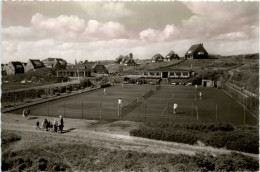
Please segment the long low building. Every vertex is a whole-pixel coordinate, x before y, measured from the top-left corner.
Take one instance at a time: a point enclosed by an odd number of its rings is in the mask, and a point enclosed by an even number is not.
[[[81,77],[88,77],[102,75],[107,75],[108,73],[108,71],[105,66],[98,62],[91,62],[83,64],[78,64],[73,67],[73,68],[58,70],[57,72],[57,76],[70,77],[70,78]]]
[[[195,73],[193,71],[185,69],[163,68],[156,68],[154,69],[150,69],[144,72],[143,73],[143,77],[150,78],[163,78],[180,79],[187,79],[194,75]]]

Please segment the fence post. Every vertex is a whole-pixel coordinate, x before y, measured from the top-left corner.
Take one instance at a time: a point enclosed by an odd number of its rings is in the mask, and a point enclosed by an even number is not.
[[[167,113],[169,117],[169,101],[167,104]]]
[[[244,105],[244,127],[245,125],[245,110],[246,110]]]
[[[196,105],[197,118],[197,122],[198,120],[198,109]]]
[[[102,120],[102,110],[101,107],[102,109],[101,105],[101,101],[99,101],[100,114],[100,120]]]
[[[193,101],[192,103],[192,118],[193,116]]]
[[[216,105],[216,123],[217,121],[217,103]]]
[[[16,95],[14,91],[14,108],[16,105]]]
[[[83,100],[82,102],[82,120],[83,118]]]
[[[145,122],[146,120],[146,103],[144,104],[145,106]]]
[[[47,100],[48,106],[48,117],[49,115],[49,100]]]
[[[64,119],[65,117],[65,101],[64,103]]]

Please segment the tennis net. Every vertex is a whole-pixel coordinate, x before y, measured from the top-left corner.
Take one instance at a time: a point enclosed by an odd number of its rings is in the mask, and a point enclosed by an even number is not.
[[[152,90],[149,91],[143,94],[143,98],[145,99],[149,97],[154,94],[154,91]]]
[[[122,111],[121,111],[123,115],[127,113],[128,113],[135,108],[138,102],[138,98],[136,98],[129,103],[122,107]]]

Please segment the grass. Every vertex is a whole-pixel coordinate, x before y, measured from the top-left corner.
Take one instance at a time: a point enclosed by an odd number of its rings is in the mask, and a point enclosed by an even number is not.
[[[217,171],[221,170],[230,171],[256,171],[260,168],[256,159],[238,153],[224,154],[213,156],[207,153],[198,153],[194,155],[190,155],[180,154],[176,155],[163,153],[159,154],[147,153],[118,149],[111,149],[104,147],[98,147],[90,146],[87,144],[80,144],[73,142],[54,142],[48,143],[47,140],[43,140],[43,144],[34,144],[32,139],[30,145],[24,148],[2,152],[2,171],[123,171],[169,171]],[[10,130],[9,134],[12,133]]]
[[[249,127],[238,127],[234,128],[234,127],[228,124],[221,124],[223,123],[215,124],[187,124],[165,123],[147,123],[143,125],[138,129],[134,129],[129,133],[133,136],[144,137],[146,138],[167,141],[170,141],[189,144],[192,145],[196,144],[199,141],[201,141],[208,146],[211,146],[219,148],[226,148],[226,149],[239,151],[258,154],[259,153],[258,146],[259,148],[258,138],[259,136],[257,128]]]

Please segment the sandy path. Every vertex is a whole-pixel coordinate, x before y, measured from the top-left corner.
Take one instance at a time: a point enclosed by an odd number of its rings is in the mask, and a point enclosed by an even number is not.
[[[29,147],[33,144],[37,144],[46,141],[50,145],[59,142],[65,143],[84,144],[96,147],[102,147],[106,148],[124,150],[128,150],[140,152],[152,153],[156,154],[159,153],[178,154],[182,153],[184,154],[193,155],[197,152],[208,152],[215,155],[217,154],[230,153],[231,151],[223,149],[218,149],[210,147],[202,146],[195,146],[184,144],[172,142],[168,142],[136,137],[129,136],[129,130],[139,125],[138,123],[125,121],[119,121],[108,124],[106,123],[94,124],[98,121],[88,120],[68,119],[64,118],[65,124],[65,130],[68,130],[68,132],[61,134],[57,134],[52,132],[48,132],[39,130],[35,130],[35,124],[37,120],[43,121],[44,117],[37,117],[36,119],[26,120],[21,116],[9,114],[2,114],[2,122],[1,124],[2,130],[11,130],[15,132],[19,132],[23,139],[23,141],[17,144],[17,149]],[[243,153],[243,154],[258,158],[258,155],[253,154]],[[48,120],[53,120],[52,118],[48,118]],[[77,128],[72,127],[77,125]],[[119,126],[125,126],[120,128]],[[12,147],[15,149],[16,146]]]

